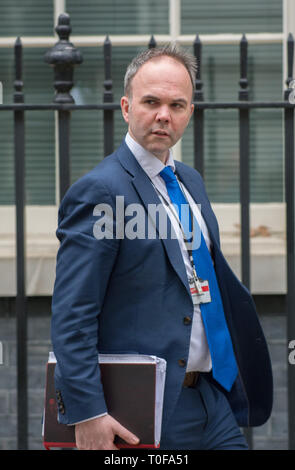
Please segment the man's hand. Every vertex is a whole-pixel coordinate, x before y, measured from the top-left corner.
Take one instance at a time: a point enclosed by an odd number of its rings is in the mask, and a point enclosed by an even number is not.
[[[84,422],[75,425],[76,445],[79,450],[118,450],[114,443],[115,434],[117,435],[129,444],[134,445],[139,444],[139,438],[137,437],[125,428],[117,421],[109,415],[107,415]]]

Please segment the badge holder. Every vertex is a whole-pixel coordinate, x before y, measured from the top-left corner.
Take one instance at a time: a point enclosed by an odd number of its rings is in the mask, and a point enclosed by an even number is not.
[[[194,268],[193,269],[193,276],[189,281],[190,291],[192,296],[193,304],[195,305],[203,303],[207,303],[211,302],[211,298],[209,284],[208,280],[204,280],[198,277]]]

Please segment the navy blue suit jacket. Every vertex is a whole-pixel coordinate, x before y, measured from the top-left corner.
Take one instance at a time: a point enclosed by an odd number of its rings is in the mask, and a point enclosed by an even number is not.
[[[52,303],[52,342],[57,361],[55,383],[64,404],[63,413],[59,413],[60,423],[71,424],[107,412],[97,359],[98,352],[136,353],[156,355],[167,360],[167,374],[164,399],[163,427],[167,422],[176,404],[183,383],[190,344],[191,324],[183,321],[184,317],[193,317],[193,307],[185,268],[177,239],[161,239],[158,234],[153,240],[145,237],[135,239],[114,237],[99,240],[94,236],[93,229],[98,217],[93,214],[96,204],[108,204],[116,214],[116,196],[124,196],[124,206],[135,203],[143,206],[143,217],[148,227],[148,205],[161,203],[149,179],[124,141],[119,149],[105,159],[90,172],[73,184],[66,194],[60,206],[57,234],[60,244],[57,258],[56,277]],[[213,245],[213,256],[227,321],[233,344],[239,371],[238,377],[230,393],[225,392],[240,426],[254,426],[263,424],[269,417],[272,406],[272,372],[267,346],[250,293],[241,283],[232,271],[221,252],[218,225],[206,193],[202,179],[198,172],[180,162],[176,162],[177,173],[201,210],[207,225]],[[114,232],[119,221],[114,218],[113,224]],[[210,373],[206,378],[213,381]]]

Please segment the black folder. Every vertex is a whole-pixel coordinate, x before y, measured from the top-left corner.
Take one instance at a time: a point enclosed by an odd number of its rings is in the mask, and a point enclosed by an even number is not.
[[[166,366],[166,361],[155,356],[126,354],[100,354],[98,358],[101,372],[101,377],[108,413],[130,431],[140,438],[140,444],[136,446],[129,445],[117,436],[115,442],[118,447],[155,448],[159,447],[160,438]],[[57,406],[54,383],[54,373],[56,362],[54,354],[50,353],[46,371],[45,401],[42,431],[44,448],[49,449],[53,447],[75,447],[75,426],[65,425],[58,422]]]

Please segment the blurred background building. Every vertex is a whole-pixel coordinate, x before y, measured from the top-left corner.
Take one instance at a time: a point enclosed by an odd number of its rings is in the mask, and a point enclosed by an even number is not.
[[[65,11],[70,15],[72,30],[71,40],[83,55],[83,63],[75,69],[74,86],[71,93],[77,104],[102,103],[104,77],[103,44],[107,34],[112,42],[112,73],[114,102],[118,103],[123,93],[123,78],[126,67],[135,54],[146,47],[152,34],[159,45],[175,39],[192,52],[194,37],[199,34],[202,41],[202,82],[205,101],[238,101],[240,73],[239,42],[244,32],[248,40],[248,80],[250,101],[282,101],[285,87],[286,71],[286,41],[288,33],[294,31],[295,13],[293,2],[289,0],[209,0],[61,0],[0,0],[0,80],[3,85],[3,103],[13,103],[14,59],[13,48],[16,37],[20,35],[23,45],[23,88],[26,103],[51,103],[54,95],[52,70],[44,60],[44,54],[58,41],[54,29],[59,14]],[[286,316],[285,312],[286,274],[283,110],[279,109],[253,109],[250,118],[251,286],[269,345],[273,363],[275,384],[275,398],[273,415],[267,423],[253,432],[253,447],[257,449],[285,449],[288,445],[287,366]],[[55,235],[59,197],[58,153],[56,115],[53,111],[26,111],[26,222],[28,325],[29,449],[42,449],[41,426],[46,358],[50,349],[50,305],[55,273],[55,260],[58,244]],[[16,379],[16,346],[14,300],[16,294],[13,117],[11,111],[1,111],[0,116],[1,141],[0,146],[0,340],[3,346],[3,363],[0,367],[0,449],[14,449],[17,445]],[[205,165],[204,176],[209,196],[219,220],[223,250],[233,268],[240,277],[239,138],[238,110],[206,110],[204,139]],[[72,183],[103,159],[103,112],[83,111],[71,113],[71,179]],[[182,140],[174,150],[175,158],[193,166],[193,125],[190,124]],[[127,130],[120,112],[115,112],[115,147],[120,143]]]

